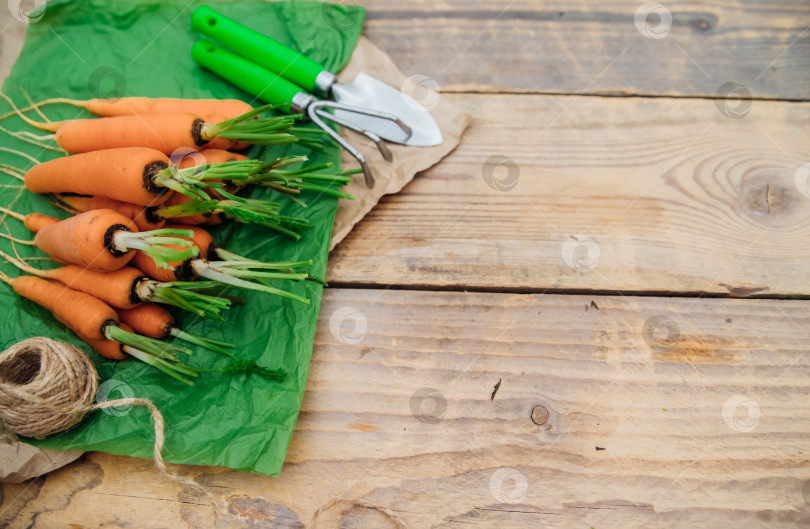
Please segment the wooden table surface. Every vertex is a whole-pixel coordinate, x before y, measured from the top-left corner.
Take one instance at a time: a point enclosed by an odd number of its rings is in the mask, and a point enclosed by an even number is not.
[[[285,467],[277,479],[206,467],[173,467],[205,487],[207,494],[160,477],[151,461],[93,453],[45,477],[3,488],[0,518],[8,527],[291,528],[526,528],[764,527],[786,529],[810,526],[810,311],[810,164],[810,88],[810,8],[805,0],[724,0],[712,6],[690,0],[648,5],[639,1],[425,0],[369,0],[365,33],[409,74],[427,76],[452,101],[475,116],[459,148],[440,164],[420,175],[398,195],[385,198],[332,254],[307,391]]]

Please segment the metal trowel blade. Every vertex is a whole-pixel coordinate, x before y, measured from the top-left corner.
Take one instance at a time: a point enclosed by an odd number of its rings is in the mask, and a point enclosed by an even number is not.
[[[334,110],[335,115],[341,119],[349,122],[361,129],[367,130],[376,134],[386,141],[413,146],[434,146],[443,143],[443,137],[437,123],[428,111],[412,97],[365,73],[359,73],[351,84],[336,84],[331,88],[335,100],[340,103],[395,115],[412,130],[410,135],[395,123],[389,120],[339,109]]]

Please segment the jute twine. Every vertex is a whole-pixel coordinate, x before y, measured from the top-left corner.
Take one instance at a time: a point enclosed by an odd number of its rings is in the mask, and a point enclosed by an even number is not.
[[[160,471],[175,480],[187,483],[184,479],[176,477],[168,472],[161,454],[164,441],[164,422],[162,414],[150,400],[141,398],[126,398],[94,403],[98,382],[98,374],[93,364],[82,351],[74,346],[42,337],[36,337],[16,343],[0,354],[0,419],[11,430],[19,435],[41,439],[66,430],[77,424],[91,411],[110,407],[143,405],[150,409],[155,428],[154,461]]]
[[[361,507],[369,510],[373,510],[381,513],[389,519],[399,529],[408,529],[406,522],[402,519],[393,511],[382,506],[373,504],[362,499],[352,499],[344,498],[345,495],[349,494],[350,489],[346,489],[336,497],[331,499],[315,510],[310,520],[310,526],[314,529],[319,525],[321,515],[327,511],[338,505],[347,504],[347,509],[354,507]],[[350,493],[358,498],[369,495],[375,490],[375,487],[365,484],[366,485],[355,487]]]
[[[0,354],[0,418],[9,429],[20,435],[40,439],[64,431],[77,424],[91,411],[105,408],[118,407],[145,406],[150,410],[155,432],[154,455],[155,464],[162,474],[179,483],[202,491],[212,503],[215,526],[218,519],[218,501],[205,487],[193,480],[176,475],[168,471],[161,453],[164,443],[164,420],[160,411],[150,400],[142,398],[125,398],[93,403],[98,385],[98,374],[93,364],[82,351],[74,346],[42,337],[35,337],[15,344]]]
[[[8,428],[20,435],[40,439],[68,429],[81,421],[92,406],[98,383],[98,373],[88,358],[74,346],[57,342],[47,338],[37,337],[14,344],[0,355],[0,417]]]

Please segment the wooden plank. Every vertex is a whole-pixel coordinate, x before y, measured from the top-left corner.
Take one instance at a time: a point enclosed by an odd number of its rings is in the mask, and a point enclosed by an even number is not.
[[[548,93],[622,94],[714,96],[723,84],[730,81],[742,84],[754,98],[810,98],[810,10],[803,0],[783,0],[765,3],[754,0],[730,0],[710,5],[697,0],[661,1],[659,10],[646,17],[647,10],[640,13],[641,31],[635,25],[636,13],[647,3],[637,0],[602,2],[561,0],[538,2],[531,0],[468,1],[464,0],[395,2],[390,0],[369,0],[366,32],[373,42],[389,53],[405,73],[426,75],[448,91],[520,91]]]
[[[806,174],[798,170],[810,160],[810,104],[756,101],[741,119],[726,117],[712,100],[495,95],[451,95],[449,99],[476,115],[460,146],[440,164],[414,179],[399,195],[386,197],[332,253],[327,280],[336,285],[364,284],[531,290],[647,291],[781,296],[810,294],[810,275],[806,265],[810,260],[810,202]]]
[[[638,95],[715,96],[722,85],[730,81],[742,84],[752,98],[809,99],[810,91],[807,75],[810,65],[810,10],[804,0],[785,0],[764,3],[753,0],[729,0],[711,5],[695,0],[661,3],[672,19],[669,25],[664,11],[649,16],[649,27],[657,28],[663,12],[665,25],[657,30],[664,38],[648,38],[635,25],[636,13],[644,2],[633,0],[605,2],[555,0],[539,3],[532,0],[498,0],[486,2],[414,0],[406,3],[389,0],[369,0],[363,3],[368,9],[365,32],[375,44],[383,48],[408,75],[428,75],[445,91],[476,91]],[[4,78],[22,42],[21,26],[10,16],[0,26],[0,79]]]
[[[335,527],[348,528],[497,527],[520,528],[619,527],[732,528],[762,526],[787,529],[810,524],[810,400],[810,360],[806,348],[810,333],[805,301],[517,295],[333,289],[326,292],[303,411],[280,479],[201,467],[183,467],[178,470],[204,484],[217,506],[217,521],[207,495],[160,477],[149,461],[95,454],[29,484],[4,486],[0,517],[11,527],[94,526],[187,527]],[[310,521],[319,508],[317,524]]]

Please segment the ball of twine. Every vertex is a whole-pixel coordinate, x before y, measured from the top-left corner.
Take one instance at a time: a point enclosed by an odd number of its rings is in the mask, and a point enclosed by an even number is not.
[[[156,467],[166,476],[178,482],[204,491],[216,506],[213,496],[203,487],[194,481],[180,477],[168,471],[162,456],[162,448],[164,444],[164,419],[157,407],[148,399],[131,397],[94,403],[99,377],[95,367],[88,357],[77,347],[42,337],[36,337],[19,342],[0,353],[0,418],[7,428],[20,435],[40,439],[65,431],[80,422],[89,411],[120,406],[144,406],[149,409],[154,425],[154,459]]]
[[[36,337],[14,344],[0,355],[0,418],[9,429],[20,435],[40,439],[68,429],[80,422],[91,409],[98,385],[98,374],[93,364],[82,351],[74,346],[42,337]]]

